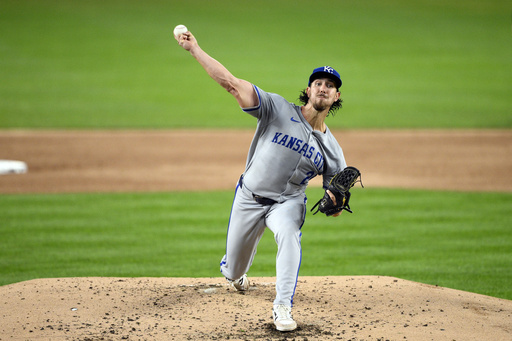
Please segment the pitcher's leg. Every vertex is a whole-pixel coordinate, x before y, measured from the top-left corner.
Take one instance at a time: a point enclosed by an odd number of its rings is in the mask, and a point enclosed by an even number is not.
[[[234,200],[230,217],[226,240],[226,252],[220,264],[221,273],[228,279],[233,280],[239,279],[243,275],[248,272],[256,253],[257,245],[261,239],[265,228],[264,221],[265,214],[268,209],[254,202],[255,201],[240,189],[237,189]]]
[[[305,198],[294,198],[282,204],[275,205],[267,217],[267,226],[271,229],[274,234],[278,248],[276,260],[276,297],[274,303],[276,305],[283,304],[287,306],[292,306],[302,256],[301,245],[301,228],[304,222],[305,214]]]
[[[273,304],[283,304],[289,306],[293,306],[293,297],[295,293],[302,255],[301,246],[301,231],[283,231],[283,228],[275,237],[278,248],[276,260],[276,297]]]

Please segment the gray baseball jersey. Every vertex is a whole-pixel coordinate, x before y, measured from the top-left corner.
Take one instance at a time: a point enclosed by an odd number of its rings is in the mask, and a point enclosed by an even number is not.
[[[288,196],[304,192],[310,179],[322,173],[325,189],[333,175],[344,169],[346,165],[342,149],[328,128],[325,133],[314,130],[302,115],[300,106],[290,103],[279,95],[265,92],[255,86],[259,99],[259,105],[254,108],[244,109],[244,111],[258,118],[258,125],[248,155],[244,177],[244,183],[250,190],[259,195],[279,201],[283,200]]]
[[[273,304],[292,305],[302,256],[301,246],[302,228],[306,212],[306,199],[305,190],[310,179],[322,174],[325,188],[333,175],[346,167],[344,156],[341,148],[329,130],[324,133],[313,129],[301,113],[301,107],[287,101],[279,95],[266,92],[255,86],[259,101],[259,106],[252,108],[247,108],[243,110],[258,119],[257,128],[248,155],[243,178],[237,186],[231,212],[226,241],[226,253],[220,263],[220,270],[227,279],[236,280],[248,272],[256,253],[256,249],[266,227],[273,232],[278,248],[276,260],[276,297]]]

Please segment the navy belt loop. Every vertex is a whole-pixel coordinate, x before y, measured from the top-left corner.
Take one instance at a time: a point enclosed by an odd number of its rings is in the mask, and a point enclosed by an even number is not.
[[[266,206],[272,205],[277,203],[278,202],[272,199],[263,197],[252,193],[253,199],[260,204]],[[244,187],[243,186],[243,174],[242,174],[238,182],[240,188]]]
[[[254,200],[260,204],[265,206],[270,205],[276,204],[278,202],[274,200],[269,198],[262,197],[258,195],[253,194],[253,196]]]

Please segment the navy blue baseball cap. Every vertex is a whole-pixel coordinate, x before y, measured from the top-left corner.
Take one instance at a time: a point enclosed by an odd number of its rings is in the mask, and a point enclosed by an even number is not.
[[[310,77],[309,78],[308,87],[309,87],[312,81],[319,78],[328,78],[332,79],[335,83],[337,88],[341,87],[342,83],[339,73],[333,68],[329,66],[322,66],[324,67],[319,67],[314,69]]]

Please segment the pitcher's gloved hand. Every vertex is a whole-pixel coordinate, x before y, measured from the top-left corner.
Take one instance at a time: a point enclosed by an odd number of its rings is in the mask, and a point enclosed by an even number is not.
[[[343,210],[353,213],[351,209],[350,210],[349,202],[351,195],[349,191],[354,185],[360,177],[361,175],[360,171],[354,167],[347,167],[338,173],[332,178],[326,191],[323,197],[315,204],[311,210],[312,212],[318,205],[318,209],[312,214],[315,214],[319,211],[327,216],[335,215]],[[331,192],[335,199],[335,204],[327,191]],[[364,187],[360,179],[361,186]]]

